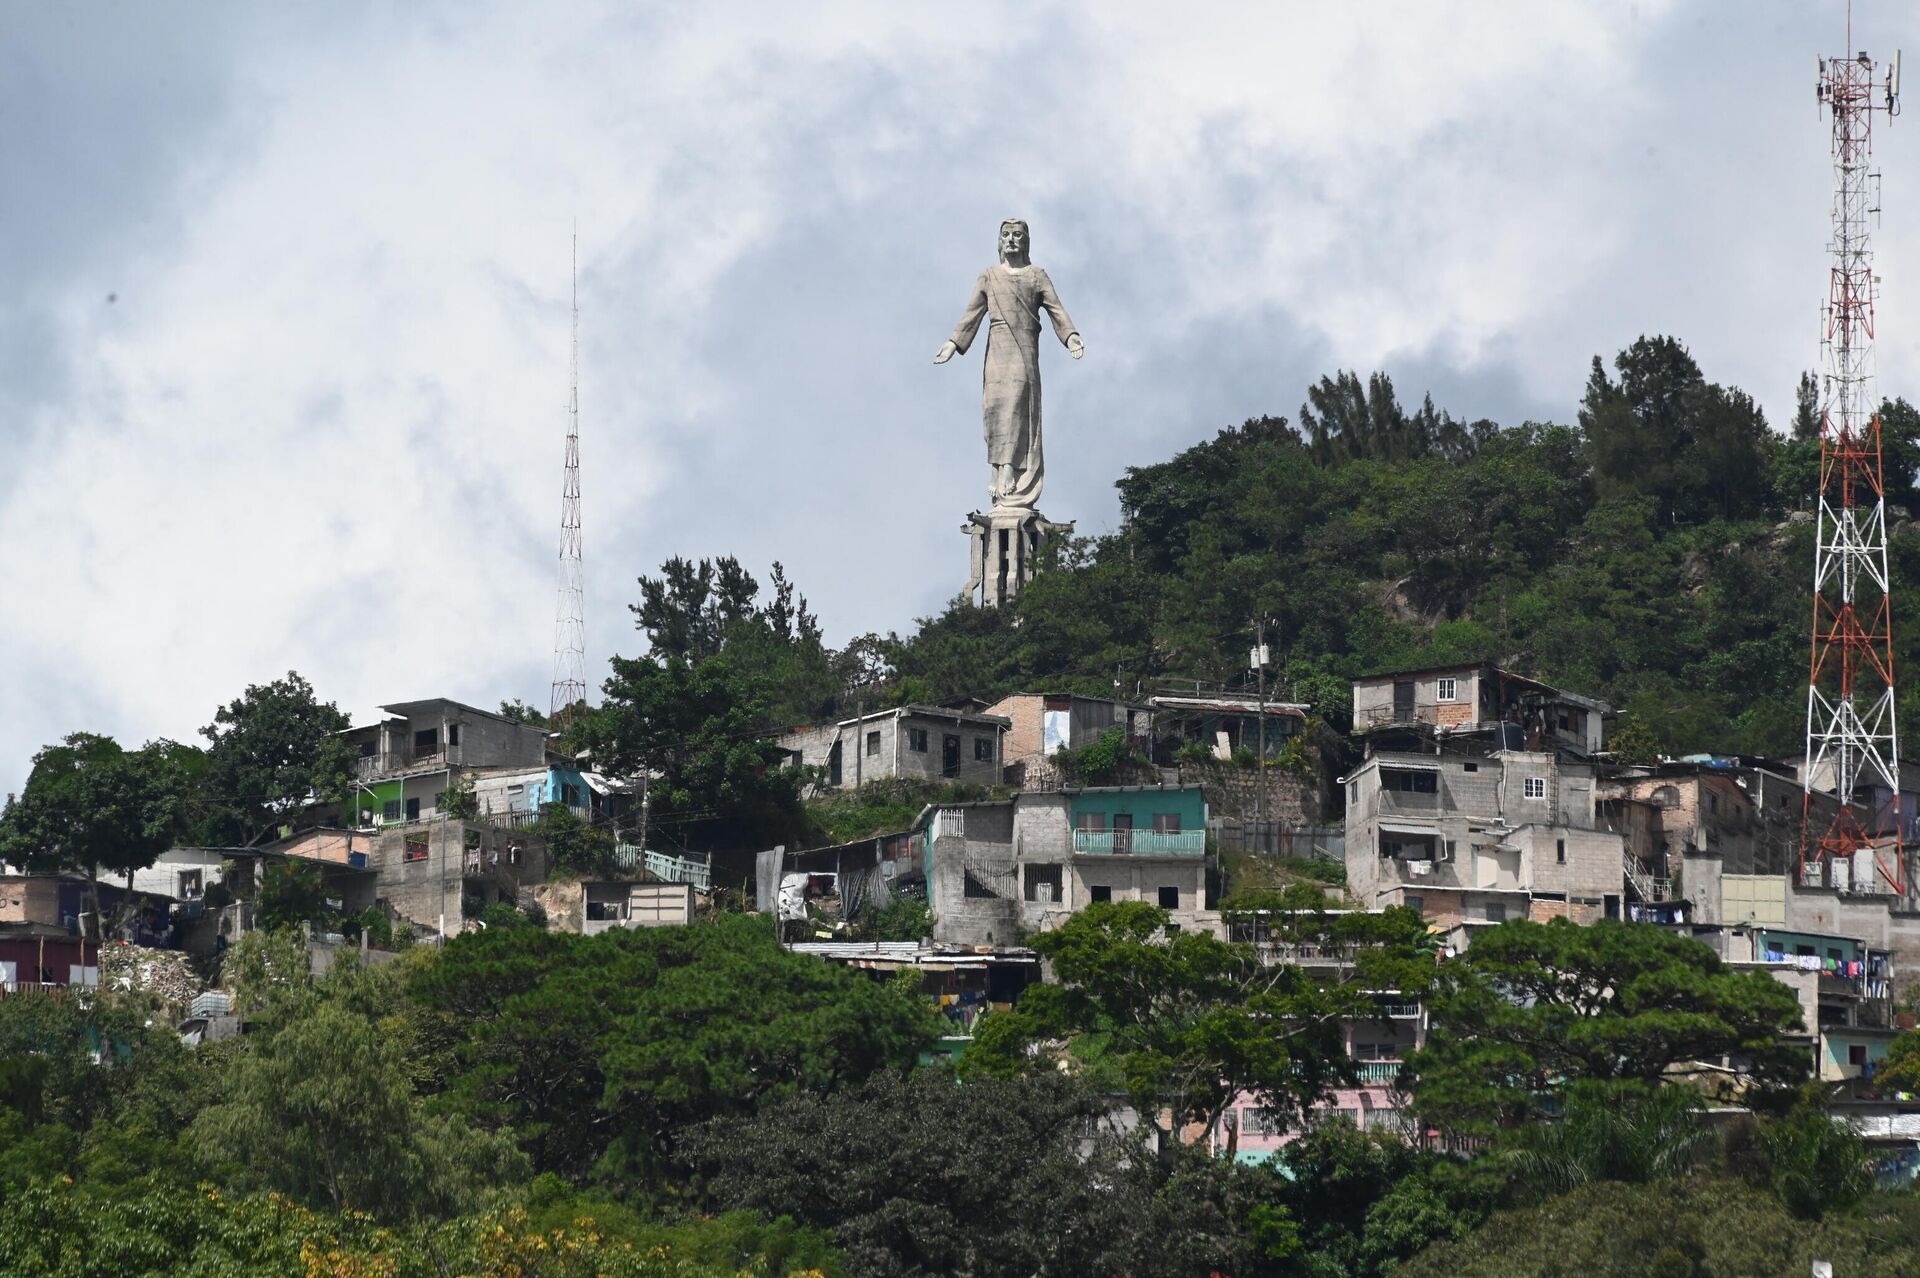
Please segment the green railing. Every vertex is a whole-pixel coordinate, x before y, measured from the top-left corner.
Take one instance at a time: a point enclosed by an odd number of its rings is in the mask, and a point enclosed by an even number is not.
[[[1202,856],[1205,852],[1205,831],[1160,832],[1149,830],[1111,830],[1103,831],[1077,830],[1073,833],[1073,850],[1078,855],[1163,855]]]

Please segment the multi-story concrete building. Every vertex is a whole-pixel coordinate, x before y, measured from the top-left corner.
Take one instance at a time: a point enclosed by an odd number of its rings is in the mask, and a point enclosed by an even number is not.
[[[463,774],[489,770],[541,770],[547,766],[547,730],[443,698],[381,706],[388,716],[378,723],[345,730],[340,736],[358,750],[357,781],[351,807],[360,827],[429,819],[439,814],[441,798]]]
[[[833,723],[790,730],[775,739],[794,764],[820,768],[825,789],[853,788],[869,782],[899,778],[970,781],[991,786],[1001,780],[1001,739],[1010,722],[1003,716],[924,705],[907,705]]]
[[[1047,930],[1095,901],[1146,901],[1167,909],[1175,926],[1220,929],[1219,916],[1207,900],[1206,802],[1200,788],[1141,786],[1024,793],[1003,801],[929,807],[916,824],[937,940],[961,944],[1009,944],[1021,933]]]
[[[1555,753],[1505,750],[1483,755],[1375,752],[1345,779],[1347,890],[1364,909],[1404,904],[1458,931],[1463,945],[1473,929],[1513,918],[1567,916],[1578,922],[1621,916],[1630,891],[1623,837],[1596,827],[1594,767]]]

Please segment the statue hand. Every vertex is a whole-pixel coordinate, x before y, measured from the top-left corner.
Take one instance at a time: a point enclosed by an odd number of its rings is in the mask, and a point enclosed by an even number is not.
[[[934,358],[934,363],[942,364],[952,359],[958,351],[953,341],[949,340],[940,347]]]
[[[1066,347],[1071,357],[1077,360],[1084,356],[1084,344],[1078,332],[1069,335],[1066,342]]]

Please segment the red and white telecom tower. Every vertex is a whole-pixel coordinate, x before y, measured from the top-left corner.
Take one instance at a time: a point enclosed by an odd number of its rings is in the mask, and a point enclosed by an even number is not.
[[[1838,886],[1835,862],[1848,862],[1847,882],[1859,889],[1907,896],[1909,883],[1900,825],[1895,689],[1880,422],[1873,391],[1874,276],[1870,229],[1879,212],[1879,173],[1869,170],[1874,113],[1891,118],[1898,113],[1899,56],[1881,77],[1865,51],[1820,61],[1817,99],[1830,117],[1835,180],[1829,294],[1824,309],[1824,371],[1812,638],[1803,788],[1802,881]],[[1875,790],[1890,798],[1891,838],[1847,802]],[[1816,786],[1842,800],[1831,820],[1814,806]],[[1862,849],[1872,849],[1873,875],[1868,877]]]

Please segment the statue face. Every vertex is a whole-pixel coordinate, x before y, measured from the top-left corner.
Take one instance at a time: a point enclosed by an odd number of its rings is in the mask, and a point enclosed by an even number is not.
[[[1000,231],[999,249],[1002,260],[1011,263],[1024,264],[1027,256],[1028,244],[1028,235],[1026,226],[1022,222],[1010,221],[1002,224]]]

